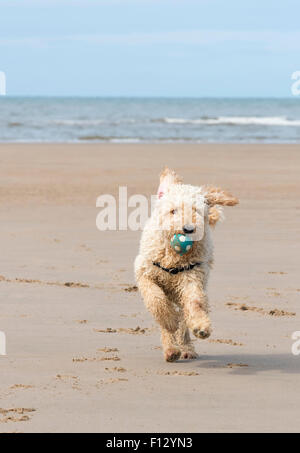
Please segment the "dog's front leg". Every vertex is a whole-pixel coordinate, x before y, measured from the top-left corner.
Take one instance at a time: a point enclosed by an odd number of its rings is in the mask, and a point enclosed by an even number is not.
[[[173,333],[177,330],[179,322],[179,315],[161,287],[157,285],[154,281],[147,277],[141,276],[138,280],[138,286],[147,308],[161,327],[171,333]]]
[[[208,314],[209,310],[208,299],[202,286],[201,283],[195,283],[189,282],[182,291],[181,302],[183,306],[184,314],[187,325],[191,330],[196,337],[202,339],[208,338],[211,334],[211,323]]]

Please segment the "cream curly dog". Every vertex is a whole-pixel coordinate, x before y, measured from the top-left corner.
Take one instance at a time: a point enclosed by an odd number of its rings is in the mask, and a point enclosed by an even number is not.
[[[213,245],[211,235],[211,227],[215,225],[222,215],[222,208],[216,205],[233,206],[237,204],[238,200],[227,192],[215,187],[199,187],[183,184],[181,178],[173,171],[166,168],[161,175],[157,202],[151,217],[146,224],[142,235],[139,254],[135,261],[135,271],[137,283],[147,308],[152,314],[160,326],[162,334],[162,342],[165,360],[169,362],[175,361],[180,358],[191,359],[198,357],[190,338],[189,328],[197,338],[206,339],[211,335],[211,323],[208,315],[209,307],[206,288],[210,270],[213,264]]]

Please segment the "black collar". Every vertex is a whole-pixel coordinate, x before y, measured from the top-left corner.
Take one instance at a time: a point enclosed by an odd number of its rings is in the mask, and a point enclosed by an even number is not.
[[[153,265],[173,275],[175,275],[181,272],[186,271],[192,270],[195,266],[200,266],[204,263],[201,262],[199,262],[192,264],[190,264],[186,266],[177,268],[166,268],[162,267],[159,263],[155,262],[153,262]]]

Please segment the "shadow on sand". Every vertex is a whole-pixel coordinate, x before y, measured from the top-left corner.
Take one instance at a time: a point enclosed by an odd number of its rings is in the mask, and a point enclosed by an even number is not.
[[[300,373],[300,356],[295,356],[291,354],[244,354],[210,355],[202,355],[197,361],[197,367],[201,369],[227,369],[236,374],[245,375],[256,374],[261,372],[276,371],[286,374],[296,374]]]

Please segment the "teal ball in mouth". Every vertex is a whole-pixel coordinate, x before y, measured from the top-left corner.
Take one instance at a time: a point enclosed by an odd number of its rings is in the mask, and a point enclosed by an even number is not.
[[[174,251],[182,256],[190,251],[193,245],[193,241],[190,237],[183,234],[174,234],[174,235],[171,241],[171,246],[174,250]]]

